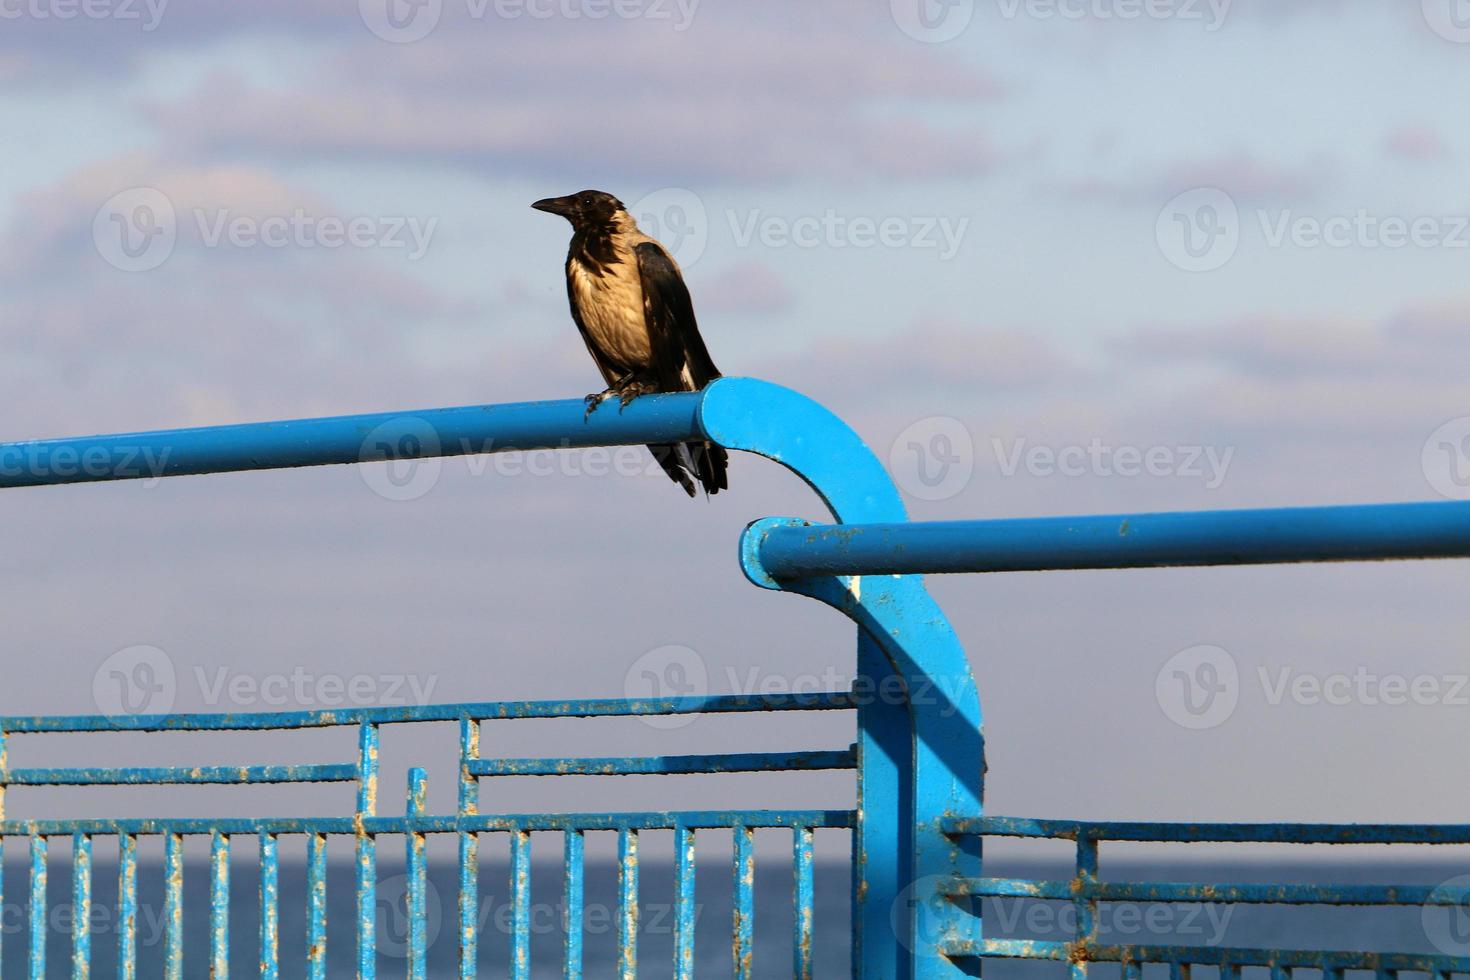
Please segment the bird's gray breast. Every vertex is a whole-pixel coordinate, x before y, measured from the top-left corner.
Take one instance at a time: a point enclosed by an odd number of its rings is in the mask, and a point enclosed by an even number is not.
[[[590,341],[605,358],[615,362],[626,370],[640,370],[652,365],[651,344],[647,327],[642,287],[636,263],[631,255],[625,255],[597,276],[574,257],[567,265],[571,289]]]

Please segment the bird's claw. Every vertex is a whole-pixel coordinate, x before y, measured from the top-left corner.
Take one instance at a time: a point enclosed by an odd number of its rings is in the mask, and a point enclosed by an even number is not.
[[[614,392],[610,389],[599,393],[588,394],[584,399],[585,407],[584,420],[591,417],[591,415],[601,403]]]

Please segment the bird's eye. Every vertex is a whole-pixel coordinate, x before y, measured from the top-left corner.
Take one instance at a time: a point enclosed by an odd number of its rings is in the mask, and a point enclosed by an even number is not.
[[[584,197],[581,202],[583,206],[590,207],[593,205],[593,201],[591,197]]]

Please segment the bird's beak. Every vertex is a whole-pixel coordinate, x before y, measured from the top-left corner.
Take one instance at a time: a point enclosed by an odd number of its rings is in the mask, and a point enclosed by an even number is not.
[[[535,209],[568,218],[572,216],[576,208],[575,197],[561,197],[540,200],[530,205]]]

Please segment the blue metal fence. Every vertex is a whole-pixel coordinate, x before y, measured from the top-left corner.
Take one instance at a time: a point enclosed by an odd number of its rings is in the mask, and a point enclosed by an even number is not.
[[[286,955],[304,959],[309,977],[327,976],[326,888],[329,841],[353,848],[357,976],[374,977],[376,858],[380,836],[404,840],[409,914],[408,977],[426,977],[426,837],[440,835],[457,840],[459,977],[478,975],[476,897],[483,834],[504,835],[509,842],[512,924],[508,976],[529,978],[531,835],[560,833],[566,915],[562,973],[583,977],[582,905],[586,834],[617,835],[617,976],[638,975],[639,833],[657,829],[674,833],[675,904],[674,976],[694,975],[694,837],[714,827],[732,835],[731,971],[737,977],[785,975],[786,968],[754,959],[754,830],[779,827],[792,833],[792,977],[813,976],[813,832],[831,827],[852,836],[852,964],[857,977],[929,980],[974,975],[986,957],[1062,961],[1081,977],[1093,962],[1118,962],[1125,980],[1138,980],[1144,963],[1168,963],[1173,980],[1202,963],[1233,980],[1243,967],[1267,967],[1275,980],[1301,967],[1341,980],[1343,970],[1468,972],[1470,960],[1452,955],[1101,944],[1096,927],[1099,902],[1461,905],[1468,890],[1401,886],[1326,886],[1102,882],[1097,855],[1101,841],[1284,841],[1304,843],[1470,843],[1470,827],[1108,824],[1006,819],[986,815],[980,706],[965,654],[919,576],[925,573],[1470,557],[1470,504],[1453,503],[923,524],[909,523],[895,488],[876,458],[846,426],[820,406],[786,389],[747,379],[723,379],[700,393],[642,397],[623,410],[585,414],[582,400],[490,406],[0,445],[0,488],[520,450],[707,440],[772,459],[798,474],[828,505],[834,526],[774,517],[752,523],[741,542],[742,567],[753,584],[822,601],[857,624],[857,690],[810,695],[500,703],[243,715],[0,717],[0,842],[27,841],[29,977],[66,974],[46,961],[49,844],[70,838],[73,894],[70,976],[90,976],[92,940],[89,930],[94,837],[115,838],[118,848],[118,975],[137,973],[138,839],[159,836],[164,844],[165,974],[184,975],[184,837],[210,840],[208,948],[213,976],[227,976],[230,956],[230,855],[240,837],[258,847],[260,977],[277,977]],[[643,758],[509,759],[480,755],[479,724],[495,719],[844,709],[856,717],[852,748]],[[858,802],[854,810],[513,814],[480,812],[480,780],[511,775],[723,773],[818,770],[854,770]],[[356,759],[330,764],[179,768],[12,768],[5,738],[19,734],[134,731],[236,731],[355,727]],[[353,782],[358,799],[351,815],[286,819],[30,819],[5,810],[8,787]],[[378,817],[378,739],[382,725],[456,721],[460,731],[458,806],[452,815],[427,814],[424,770],[410,770],[404,817]],[[1074,875],[1068,881],[983,877],[980,846],[984,837],[1054,838],[1076,842]],[[1075,907],[1078,927],[1068,943],[984,938],[978,904],[985,897],[1063,902]],[[280,949],[280,839],[305,839],[308,902],[305,949]],[[861,697],[897,685],[905,698]]]

